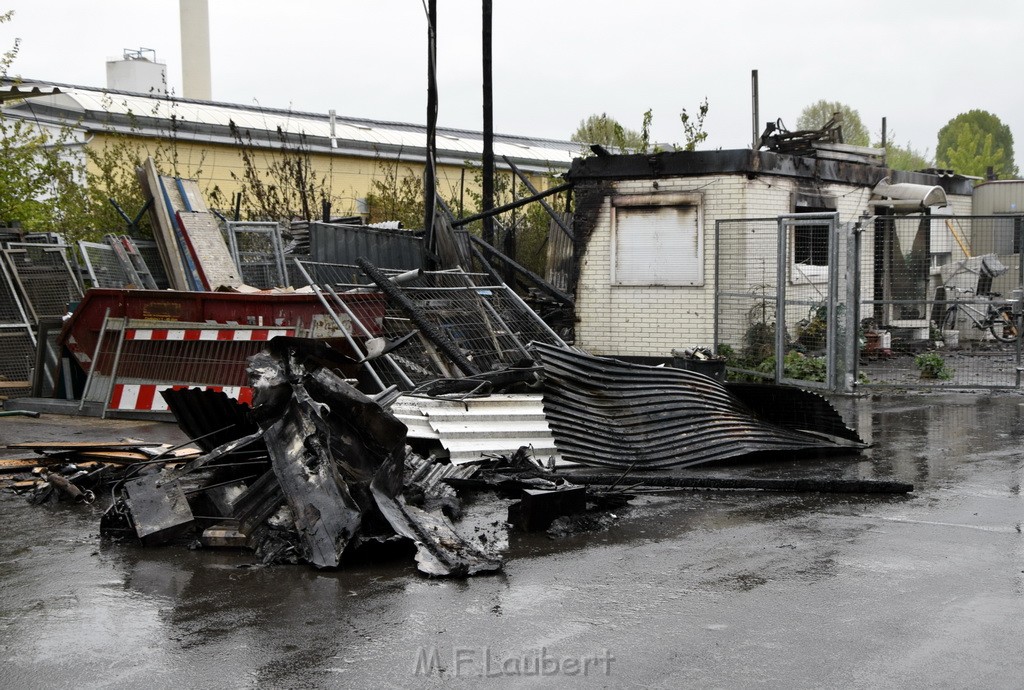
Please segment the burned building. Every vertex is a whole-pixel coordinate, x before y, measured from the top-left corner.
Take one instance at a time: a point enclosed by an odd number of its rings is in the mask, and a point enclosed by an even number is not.
[[[734,150],[596,156],[575,160],[568,176],[575,186],[576,344],[594,354],[662,358],[674,348],[712,343],[716,291],[754,294],[768,286],[774,292],[779,274],[789,287],[799,286],[824,295],[830,264],[830,233],[850,233],[857,221],[870,219],[877,231],[860,250],[860,293],[865,299],[926,298],[932,266],[964,257],[951,232],[927,222],[890,222],[913,214],[926,219],[931,212],[970,215],[972,180],[940,171],[913,173],[887,169],[878,150],[832,144],[797,152]],[[723,232],[723,224],[744,219],[763,219],[773,228],[776,218],[795,216],[779,243],[749,223],[738,232]],[[885,322],[923,321],[923,308],[916,313],[885,313]],[[799,317],[799,308],[786,315],[787,322]],[[914,263],[909,279],[904,268]]]

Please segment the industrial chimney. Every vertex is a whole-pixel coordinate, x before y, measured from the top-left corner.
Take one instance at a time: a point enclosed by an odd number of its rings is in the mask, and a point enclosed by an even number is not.
[[[210,53],[208,0],[180,0],[180,23],[183,79],[183,96],[188,99],[212,100]]]

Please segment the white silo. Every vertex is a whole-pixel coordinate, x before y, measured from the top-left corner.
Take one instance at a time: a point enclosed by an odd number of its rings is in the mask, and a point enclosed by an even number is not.
[[[155,51],[144,47],[137,50],[125,49],[121,60],[108,60],[106,64],[107,89],[144,94],[167,94],[166,65],[157,61]]]

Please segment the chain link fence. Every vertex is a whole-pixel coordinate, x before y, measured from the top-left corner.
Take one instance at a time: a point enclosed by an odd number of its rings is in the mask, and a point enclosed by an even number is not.
[[[859,385],[864,387],[945,388],[1015,388],[1020,386],[1021,344],[1019,337],[1021,287],[1024,283],[1024,265],[1020,260],[1022,216],[972,216],[916,215],[912,216],[880,216],[865,224],[858,238],[860,266]]]
[[[1019,388],[1022,368],[1021,303],[1024,269],[1019,252],[1024,243],[1024,216],[956,216],[919,214],[866,217],[853,224],[839,224],[837,214],[798,214],[774,218],[717,221],[715,342],[718,353],[727,355],[731,378],[775,381],[838,391],[879,388]]]

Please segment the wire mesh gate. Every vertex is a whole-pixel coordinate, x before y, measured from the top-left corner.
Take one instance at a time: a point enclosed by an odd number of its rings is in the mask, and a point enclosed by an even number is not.
[[[850,334],[856,311],[847,307],[850,301],[850,260],[849,227],[840,224],[837,213],[807,213],[770,218],[725,220],[716,221],[715,307],[714,342],[717,353],[725,355],[733,377],[788,383],[837,391],[849,389],[852,384]]]

